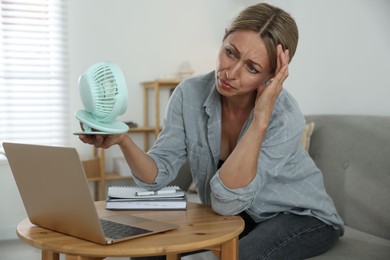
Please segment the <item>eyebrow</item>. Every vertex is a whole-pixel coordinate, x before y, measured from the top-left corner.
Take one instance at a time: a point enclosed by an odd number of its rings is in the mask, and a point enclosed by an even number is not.
[[[248,59],[247,62],[248,60],[251,64],[259,66],[262,71],[263,69],[263,68],[259,63],[252,61],[254,60]],[[237,47],[232,43],[229,43],[235,50],[239,55],[241,54]]]

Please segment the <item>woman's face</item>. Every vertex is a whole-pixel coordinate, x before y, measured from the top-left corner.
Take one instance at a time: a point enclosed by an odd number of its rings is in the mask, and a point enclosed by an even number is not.
[[[260,87],[264,87],[265,82],[272,77],[268,53],[264,42],[259,36],[257,32],[246,30],[232,32],[223,42],[218,57],[216,69],[217,89],[220,94],[227,97],[237,96],[251,94]]]

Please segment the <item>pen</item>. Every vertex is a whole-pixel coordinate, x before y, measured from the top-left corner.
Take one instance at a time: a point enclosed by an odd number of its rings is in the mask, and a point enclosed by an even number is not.
[[[163,189],[165,190],[151,191],[146,191],[140,192],[136,192],[136,196],[144,196],[159,195],[174,194],[180,190],[174,189]]]

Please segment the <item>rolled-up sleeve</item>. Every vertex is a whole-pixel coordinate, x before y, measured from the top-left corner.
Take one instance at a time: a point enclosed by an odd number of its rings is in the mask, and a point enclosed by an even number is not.
[[[258,175],[245,187],[242,188],[232,189],[229,188],[224,185],[220,178],[219,171],[213,177],[210,182],[211,186],[211,204],[214,211],[219,214],[224,215],[235,215],[250,207],[255,197],[257,192],[260,185],[260,179]]]

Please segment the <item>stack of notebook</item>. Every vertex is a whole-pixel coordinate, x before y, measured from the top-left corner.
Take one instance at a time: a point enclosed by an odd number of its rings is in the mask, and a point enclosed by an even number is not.
[[[126,186],[110,186],[108,189],[108,197],[106,203],[106,209],[111,210],[171,210],[186,209],[187,201],[185,193],[177,186],[169,186],[161,189],[157,191],[149,191],[145,189],[140,187]]]

